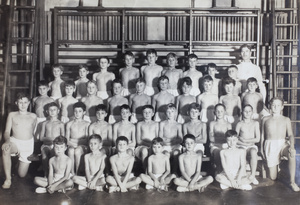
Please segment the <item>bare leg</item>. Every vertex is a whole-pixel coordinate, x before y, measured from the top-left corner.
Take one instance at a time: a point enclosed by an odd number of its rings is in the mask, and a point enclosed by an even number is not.
[[[14,154],[18,152],[17,148],[15,144],[10,142],[9,144],[3,144],[2,148],[3,154],[2,159],[3,157],[3,163],[4,171],[6,179],[3,185],[1,186],[5,189],[9,189],[11,185],[11,154]]]
[[[293,191],[297,192],[300,191],[300,189],[296,183],[295,182],[296,165],[296,160],[295,156],[296,154],[296,150],[292,148],[288,147],[283,151],[283,154],[288,157],[288,165],[290,177],[290,185]]]
[[[251,175],[250,177],[252,183],[255,178],[255,175],[257,167],[257,150],[253,148],[251,148],[249,152],[250,152],[250,159],[251,157],[250,161],[251,171]]]
[[[222,167],[220,155],[220,149],[216,149],[218,148],[214,149],[212,152],[213,162],[215,164],[216,168],[216,173],[220,173],[222,171]]]
[[[34,180],[34,184],[35,184],[41,187],[47,187],[48,185],[48,179],[43,177],[35,177]]]
[[[72,167],[71,171],[72,175],[75,175],[74,167],[75,165],[73,164],[75,164],[74,160],[75,150],[73,147],[70,147],[68,150],[68,155],[71,159],[72,163]]]
[[[140,174],[140,176],[139,176],[144,183],[154,187],[154,182],[151,177],[145,174]]]
[[[271,180],[276,180],[277,179],[277,175],[278,169],[277,167],[278,165],[272,167],[268,167],[269,171],[269,173]]]
[[[48,176],[49,168],[49,160],[51,155],[51,151],[48,147],[44,147],[41,151],[42,157],[42,162],[44,174],[45,178],[46,177]]]
[[[149,153],[147,148],[143,148],[145,147],[141,148],[141,159],[144,166],[144,168],[146,168],[145,166],[146,162],[145,164],[145,160],[148,156],[148,152]]]
[[[52,189],[53,191],[64,190],[67,188],[68,188],[72,187],[74,183],[73,182],[71,179],[68,179],[64,181],[58,185],[53,187]]]
[[[213,180],[213,177],[209,176],[207,177],[202,178],[196,183],[195,190],[196,188],[199,192],[203,192],[206,187],[213,182],[214,178]]]
[[[80,185],[84,187],[87,187],[87,182],[85,177],[81,176],[74,176],[72,179],[74,183]]]
[[[27,163],[19,161],[18,171],[18,175],[21,177],[25,177],[28,171],[30,163]]]
[[[75,160],[75,172],[76,176],[78,174],[78,170],[80,165],[81,158],[82,156],[85,152],[81,146],[80,146],[76,148],[74,152]]]
[[[114,186],[118,186],[118,185],[114,177],[112,176],[108,176],[106,179],[106,181],[109,185]]]
[[[140,184],[142,180],[141,179],[140,177],[135,177],[133,178],[128,180],[128,182],[126,184],[126,188],[128,189],[136,186]]]

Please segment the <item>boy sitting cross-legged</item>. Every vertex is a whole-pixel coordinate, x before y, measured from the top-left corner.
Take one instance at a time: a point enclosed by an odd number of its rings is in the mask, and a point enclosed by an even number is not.
[[[140,177],[145,184],[146,182],[146,189],[153,189],[154,187],[160,190],[163,190],[168,191],[168,186],[173,178],[177,177],[176,176],[175,174],[170,174],[170,164],[169,157],[165,155],[162,153],[163,149],[163,139],[159,137],[152,139],[152,146],[151,146],[153,153],[148,159],[148,166],[147,173],[149,174],[141,174]]]
[[[134,157],[131,155],[127,153],[128,145],[128,140],[125,136],[121,136],[116,139],[117,154],[113,155],[110,159],[110,163],[112,168],[113,176],[109,176],[106,178],[106,182],[110,185],[109,189],[109,193],[111,193],[117,191],[125,192],[129,191],[126,189],[133,189],[137,190],[140,183],[141,183],[141,179],[139,177],[135,177],[132,172],[132,170],[134,162]]]
[[[65,156],[65,152],[67,148],[67,140],[64,136],[59,136],[55,138],[53,142],[54,146],[54,150],[55,156],[50,159],[49,162],[49,174],[48,178],[40,177],[35,177],[34,179],[34,183],[39,186],[35,191],[37,192],[35,193],[44,193],[48,192],[51,194],[55,192],[60,190],[65,193],[65,190],[72,189],[73,185],[73,181],[70,178],[72,164],[72,160],[66,155]]]
[[[213,182],[213,178],[210,176],[206,177],[202,177],[201,174],[202,156],[201,156],[194,151],[194,148],[196,144],[195,141],[195,136],[190,134],[188,134],[184,136],[183,141],[183,146],[185,147],[186,151],[179,156],[179,166],[182,177],[174,179],[174,184],[178,186],[176,190],[179,192],[182,192],[198,190],[199,192],[203,192],[206,187],[211,183]]]
[[[105,185],[105,178],[103,173],[104,171],[105,166],[106,154],[102,153],[100,150],[102,142],[101,136],[96,134],[89,136],[89,145],[91,152],[92,153],[89,153],[84,156],[85,166],[85,177],[81,176],[74,176],[73,179],[74,183],[78,184],[78,190],[82,190],[87,188],[98,191],[103,191],[103,185]]]

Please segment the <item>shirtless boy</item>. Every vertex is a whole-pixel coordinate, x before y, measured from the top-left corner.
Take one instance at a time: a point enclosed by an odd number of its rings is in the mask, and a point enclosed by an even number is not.
[[[179,163],[180,171],[182,176],[181,177],[174,180],[174,184],[178,186],[176,190],[179,192],[182,192],[198,190],[199,192],[203,192],[206,187],[213,182],[213,177],[210,176],[206,177],[202,177],[201,174],[202,156],[199,156],[194,150],[196,144],[195,140],[196,142],[195,136],[191,134],[188,134],[184,136],[183,140],[183,144],[185,148],[186,151],[179,156]]]
[[[89,153],[84,156],[85,166],[85,177],[83,176],[74,176],[72,180],[74,181],[74,183],[78,184],[78,190],[82,190],[88,188],[92,190],[101,191],[103,191],[103,187],[106,183],[104,175],[105,162],[106,158],[106,154],[102,153],[100,150],[102,142],[101,136],[96,134],[94,134],[89,137],[89,147],[91,151],[91,153]]]
[[[196,103],[191,103],[189,107],[189,112],[188,112],[191,119],[190,121],[184,124],[183,125],[183,135],[191,134],[195,136],[195,143],[194,151],[202,156],[204,155],[204,151],[205,151],[204,145],[207,141],[207,134],[206,123],[201,122],[199,119],[199,117],[201,109],[200,105]]]
[[[112,83],[113,92],[113,96],[109,98],[108,99],[107,104],[108,102],[109,111],[110,115],[109,116],[108,122],[111,124],[121,121],[120,106],[124,104],[128,104],[128,99],[124,97],[121,95],[122,89],[123,88],[122,81],[118,79],[114,79]]]
[[[58,118],[59,110],[59,106],[54,102],[47,104],[47,112],[49,116],[49,118],[47,121],[43,122],[41,128],[40,139],[39,139],[43,144],[41,147],[41,151],[43,168],[45,176],[46,177],[48,176],[48,172],[49,166],[48,168],[49,163],[49,159],[53,156],[53,141],[56,137],[65,135],[65,130],[64,123],[61,122]]]
[[[230,123],[232,123],[234,129],[239,119],[240,121],[241,105],[241,101],[239,96],[233,94],[233,89],[235,85],[235,80],[229,77],[223,79],[223,86],[225,90],[226,94],[226,95],[221,96],[219,102],[220,103],[224,104],[226,108],[226,114],[225,119]]]
[[[211,122],[209,125],[209,130],[210,150],[211,155],[213,159],[213,161],[216,167],[216,171],[217,173],[221,171],[222,167],[221,166],[220,156],[220,152],[222,148],[227,147],[225,135],[226,132],[232,128],[231,124],[224,119],[224,117],[226,110],[225,106],[222,104],[217,104],[215,107],[215,114],[216,120]]]
[[[49,174],[48,178],[42,177],[35,177],[34,179],[34,183],[39,186],[35,191],[37,193],[45,193],[47,192],[51,194],[55,192],[56,191],[60,191],[64,192],[73,188],[73,182],[70,178],[71,169],[72,163],[70,158],[66,155],[65,156],[65,152],[67,148],[67,140],[66,138],[62,136],[58,136],[53,140],[55,157],[50,158],[49,163]]]
[[[81,101],[82,102],[86,105],[86,112],[84,118],[87,121],[92,122],[92,123],[96,121],[96,114],[95,107],[100,104],[103,104],[103,100],[99,97],[96,95],[97,91],[97,86],[95,81],[88,81],[87,84],[87,91],[88,95],[87,96],[82,98]]]
[[[63,98],[58,99],[58,103],[61,109],[61,121],[64,123],[66,123],[73,119],[74,114],[73,110],[73,106],[78,100],[73,97],[73,93],[75,92],[75,83],[72,81],[67,81],[65,84],[65,88],[66,96],[62,97]]]
[[[157,57],[157,53],[155,49],[149,49],[148,51],[147,49],[146,55],[148,64],[144,66],[141,67],[141,74],[142,76],[145,80],[146,84],[145,91],[144,91],[146,95],[151,96],[159,92],[157,87],[158,83],[158,79],[161,75],[161,73],[163,69],[162,67],[156,64]]]
[[[3,166],[6,179],[1,187],[4,189],[9,189],[11,185],[11,168],[12,164],[11,160],[11,156],[19,156],[18,175],[21,177],[25,177],[28,171],[29,166],[31,162],[27,158],[33,153],[34,145],[34,130],[37,122],[37,118],[36,114],[28,112],[27,110],[30,104],[29,97],[23,93],[19,93],[17,96],[16,104],[19,110],[15,112],[10,112],[7,118],[5,131],[4,132],[4,143],[2,146],[2,150]]]
[[[296,192],[300,190],[298,186],[295,182],[296,162],[296,151],[294,145],[295,139],[292,131],[291,122],[289,118],[284,116],[281,114],[283,110],[284,106],[284,102],[281,98],[275,97],[270,100],[270,104],[272,115],[264,118],[262,124],[262,134],[261,145],[264,149],[264,155],[267,161],[270,177],[273,181],[277,178],[278,166],[280,162],[281,157],[284,157],[288,159],[288,166],[290,178],[290,186],[292,190]]]
[[[189,54],[188,57],[189,70],[188,70],[183,73],[183,77],[190,77],[192,82],[192,87],[189,94],[190,94],[195,97],[199,95],[201,93],[199,87],[199,81],[202,76],[203,76],[202,73],[197,70],[196,69],[197,62],[198,58],[195,54]]]
[[[214,82],[211,76],[209,75],[207,75],[203,77],[203,81],[204,92],[197,97],[197,102],[200,106],[201,104],[202,111],[201,109],[200,119],[201,121],[209,124],[210,122],[214,120],[214,109],[215,105],[219,102],[218,95],[213,93],[212,94],[212,90]]]
[[[82,97],[86,97],[88,93],[87,92],[87,82],[90,80],[87,77],[88,73],[89,75],[89,70],[87,66],[85,65],[79,65],[79,79],[75,81],[76,89],[76,99],[80,100]]]
[[[90,123],[87,121],[83,120],[83,117],[86,111],[86,107],[84,103],[80,102],[76,102],[73,107],[74,111],[74,120],[71,121],[66,124],[66,137],[68,141],[68,156],[71,158],[72,162],[72,173],[73,175],[77,175],[78,170],[80,163],[81,156],[87,152],[87,146],[88,128]],[[75,172],[74,169],[74,164],[75,166]]]
[[[247,91],[244,92],[241,97],[242,105],[250,104],[253,108],[253,114],[252,118],[255,120],[261,121],[260,120],[260,116],[259,116],[264,107],[263,98],[262,94],[256,91],[258,87],[258,84],[256,79],[252,77],[248,79],[247,80]]]
[[[237,132],[233,130],[228,130],[225,134],[226,140],[228,145],[228,149],[224,149],[220,152],[221,160],[223,168],[223,172],[218,174],[216,177],[216,179],[220,184],[221,189],[226,189],[230,187],[237,189],[246,190],[251,190],[252,188],[250,184],[250,181],[246,173],[246,150],[237,148],[238,137],[237,136]]]
[[[177,122],[183,124],[189,121],[190,119],[190,117],[188,115],[189,104],[197,102],[195,96],[191,95],[190,92],[190,91],[192,87],[192,81],[190,77],[185,77],[181,79],[182,87],[181,85],[182,92],[183,94],[178,96],[176,100],[176,106],[178,113]]]
[[[107,70],[110,65],[108,57],[103,57],[105,56],[99,58],[99,60],[100,72],[94,73],[93,76],[93,80],[97,83],[97,87],[98,91],[97,92],[97,96],[104,100],[105,100],[111,96],[111,83],[115,78],[115,77],[114,73],[110,72]]]
[[[252,120],[253,110],[252,106],[248,104],[243,107],[242,114],[243,119],[239,122],[238,123],[236,127],[236,131],[238,135],[238,139],[239,139],[237,143],[238,147],[243,148],[246,150],[246,154],[250,156],[250,160],[251,174],[249,178],[250,182],[254,184],[258,184],[258,182],[255,178],[255,174],[257,166],[257,157],[258,147],[254,144],[260,142],[260,127],[258,122]]]
[[[116,140],[118,136],[125,136],[128,140],[128,148],[127,152],[133,156],[134,156],[134,151],[136,144],[136,129],[134,124],[129,121],[129,118],[131,114],[130,109],[130,107],[126,104],[122,104],[124,105],[120,106],[121,116],[121,121],[114,124],[113,127],[113,141],[115,141]]]
[[[235,85],[233,90],[233,94],[236,95],[240,96],[242,93],[242,84],[239,80],[237,76],[238,74],[238,67],[235,65],[230,65],[227,70],[227,72],[228,76],[235,80]]]
[[[135,154],[140,160],[141,158],[143,165],[146,158],[151,152],[151,147],[152,143],[151,143],[154,138],[158,137],[159,128],[159,124],[151,119],[153,117],[154,113],[154,108],[150,105],[145,105],[143,108],[143,114],[144,120],[140,122],[137,123],[136,128],[136,141],[138,146],[135,150]]]
[[[106,182],[110,185],[109,189],[109,193],[115,192],[116,191],[127,192],[129,188],[130,189],[133,190],[133,189],[137,190],[141,181],[142,180],[138,177],[134,177],[132,170],[134,162],[134,157],[131,155],[127,153],[128,145],[128,138],[124,136],[119,136],[116,141],[117,153],[110,158],[110,163],[112,168],[113,174],[113,176],[109,176],[106,178]]]
[[[125,68],[121,68],[119,72],[122,80],[122,83],[124,87],[122,91],[121,95],[125,97],[130,96],[128,95],[133,94],[136,92],[135,87],[135,82],[140,76],[140,70],[132,66],[134,62],[135,59],[133,53],[130,51],[126,51],[126,52],[124,55],[124,59],[126,67]]]
[[[152,148],[153,153],[148,159],[148,166],[147,173],[149,174],[141,174],[140,177],[142,180],[146,185],[146,189],[151,189],[155,188],[159,190],[161,190],[168,191],[168,187],[172,179],[173,179],[177,176],[174,174],[170,174],[170,164],[169,157],[163,154],[163,139],[159,137],[152,139],[151,145],[152,144],[151,148]]]
[[[64,82],[61,78],[61,76],[63,73],[63,67],[60,65],[53,65],[52,67],[52,71],[54,78],[54,80],[49,83],[49,86],[51,91],[51,95],[50,97],[54,100],[56,100],[64,96],[64,88],[65,90]]]
[[[166,106],[167,104],[171,103],[175,103],[175,99],[174,96],[167,91],[168,87],[169,81],[168,77],[163,75],[164,76],[160,76],[158,80],[160,91],[160,92],[154,95],[152,99],[152,105],[155,110],[155,114],[154,121],[159,122],[165,120],[166,120],[165,112]]]
[[[178,83],[182,77],[183,75],[183,71],[180,69],[176,69],[177,59],[177,55],[174,53],[169,53],[167,56],[167,61],[168,67],[166,68],[162,71],[162,75],[164,75],[168,77],[169,79],[169,84],[168,89],[167,91],[176,97],[179,95],[178,88]]]
[[[129,105],[132,111],[132,115],[130,121],[130,122],[135,123],[136,123],[143,120],[142,109],[144,105],[148,105],[151,104],[151,97],[150,97],[144,93],[146,83],[144,79],[143,78],[139,78],[136,82],[136,93],[129,96]]]
[[[111,152],[111,148],[113,143],[112,136],[112,125],[108,124],[105,120],[105,118],[107,115],[107,106],[103,104],[100,104],[95,107],[96,113],[97,121],[93,123],[89,126],[89,136],[93,135],[94,134],[100,135],[102,139],[102,146],[101,151],[107,155],[108,156],[110,156]]]
[[[211,93],[216,95],[219,96],[220,96],[220,91],[219,93],[220,87],[220,79],[218,79],[214,76],[218,73],[216,64],[214,63],[209,63],[208,66],[208,75],[211,76],[213,81],[212,86]]]

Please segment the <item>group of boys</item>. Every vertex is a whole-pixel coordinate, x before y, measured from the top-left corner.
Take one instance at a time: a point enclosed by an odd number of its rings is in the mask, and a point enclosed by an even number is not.
[[[2,147],[6,179],[2,187],[11,188],[11,154],[19,154],[19,173],[21,177],[26,175],[30,162],[27,158],[33,153],[33,137],[42,142],[41,155],[45,177],[35,177],[34,182],[39,186],[35,192],[40,193],[69,190],[77,183],[79,191],[86,188],[102,191],[106,184],[110,193],[117,191],[125,192],[129,189],[137,189],[141,182],[146,183],[146,189],[167,190],[172,180],[177,187],[177,191],[182,192],[197,190],[201,192],[214,180],[211,176],[202,177],[200,172],[206,144],[209,138],[209,149],[216,172],[215,177],[223,190],[229,187],[245,190],[252,189],[251,183],[255,184],[259,183],[255,177],[258,151],[266,159],[270,173],[270,179],[277,179],[277,167],[283,155],[289,160],[290,186],[295,191],[300,191],[295,181],[295,158],[294,139],[289,118],[282,116],[284,104],[280,98],[273,98],[270,102],[270,114],[266,116],[267,111],[263,104],[263,96],[257,91],[258,81],[252,77],[247,80],[245,88],[238,78],[238,67],[234,65],[228,67],[228,76],[220,80],[214,76],[217,72],[215,64],[208,64],[208,75],[204,75],[196,69],[197,57],[194,53],[188,56],[189,69],[184,72],[180,69],[176,69],[177,57],[173,52],[167,55],[168,67],[164,69],[156,64],[157,54],[154,49],[149,49],[146,54],[148,64],[138,69],[133,67],[134,55],[127,51],[124,56],[126,67],[120,69],[120,79],[116,79],[114,74],[108,71],[109,60],[106,56],[99,59],[100,72],[93,73],[92,80],[87,79],[89,72],[87,66],[79,66],[79,80],[64,82],[61,78],[63,67],[55,64],[52,69],[54,80],[48,84],[42,80],[38,86],[40,96],[33,99],[35,114],[27,112],[31,100],[23,95],[18,96],[16,103],[20,111],[9,113],[4,137],[6,141]],[[132,171],[135,158],[141,160],[145,173],[135,177]],[[85,176],[79,176],[79,168],[84,154]],[[251,170],[250,174],[246,174],[246,155],[250,158],[249,162]],[[51,90],[50,97],[46,94]],[[260,144],[260,150],[255,144]],[[176,172],[179,167],[180,173]]]

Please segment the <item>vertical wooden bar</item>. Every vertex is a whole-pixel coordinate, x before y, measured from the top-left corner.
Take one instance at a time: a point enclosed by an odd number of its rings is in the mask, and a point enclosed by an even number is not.
[[[57,45],[58,47],[58,42],[57,42],[58,40],[58,12],[57,8],[54,8],[53,13],[54,17],[53,30],[53,63],[51,64],[57,64],[58,62],[58,50]],[[61,29],[59,29],[59,30],[63,30]]]
[[[124,8],[122,11],[122,22],[121,20],[122,24],[122,36],[121,38],[122,42],[122,46],[121,50],[122,48],[122,53],[126,52],[125,51],[125,46],[126,46],[125,42],[126,36],[127,24],[125,12],[126,12]]]
[[[190,16],[189,27],[189,51],[190,55],[192,53],[193,39],[193,35],[192,35],[194,31],[193,24],[193,11],[194,10],[190,9],[190,13],[189,18]]]
[[[46,38],[45,40],[46,34],[46,27],[45,22],[46,24],[45,13],[45,1],[39,1],[38,5],[38,9],[40,14],[40,21],[38,22],[39,24],[40,30],[39,41],[40,39],[39,48],[40,55],[39,60],[39,79],[43,79],[44,77],[44,73],[43,73],[45,66],[45,50]],[[36,4],[38,2],[37,0]]]
[[[276,22],[275,7],[275,0],[271,0],[271,4],[272,22],[272,28],[273,32],[272,45],[272,80],[273,84],[272,85],[273,93],[273,97],[277,96],[277,76],[276,53],[276,47],[277,49],[276,42],[277,35],[276,24],[275,26]]]
[[[260,40],[261,24],[261,20],[260,16],[261,16],[260,10],[256,11],[258,12],[257,15],[257,47],[256,45],[257,49],[256,47],[257,50],[256,55],[257,53],[256,65],[259,65],[260,59]],[[254,25],[254,22],[253,23]]]

